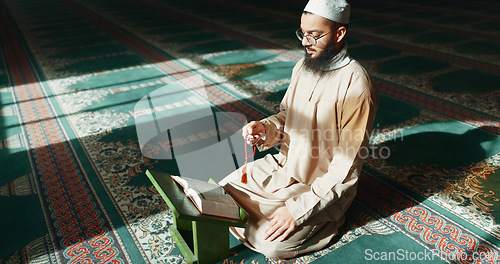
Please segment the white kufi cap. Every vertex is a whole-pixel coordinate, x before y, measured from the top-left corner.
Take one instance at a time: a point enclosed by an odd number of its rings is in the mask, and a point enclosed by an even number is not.
[[[305,7],[304,10],[305,11],[318,15],[335,22],[342,24],[349,24],[350,9],[350,5],[344,0],[310,0]]]

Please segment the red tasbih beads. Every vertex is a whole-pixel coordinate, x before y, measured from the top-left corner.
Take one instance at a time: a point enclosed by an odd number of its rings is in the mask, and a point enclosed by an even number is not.
[[[248,160],[247,145],[245,141],[245,163],[242,169],[242,174],[241,183],[247,184],[247,166]],[[256,147],[254,145],[253,149],[253,153],[251,157],[255,156]]]

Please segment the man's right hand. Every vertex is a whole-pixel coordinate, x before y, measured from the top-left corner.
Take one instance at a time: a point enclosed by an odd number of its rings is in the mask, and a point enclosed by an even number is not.
[[[242,135],[245,140],[246,143],[252,146],[254,146],[265,134],[265,129],[263,124],[259,121],[251,121],[251,122],[245,125],[242,130]]]

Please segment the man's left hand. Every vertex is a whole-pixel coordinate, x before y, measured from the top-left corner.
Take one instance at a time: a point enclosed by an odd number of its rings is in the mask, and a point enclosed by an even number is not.
[[[264,233],[264,239],[267,240],[273,241],[277,238],[280,242],[287,238],[290,233],[297,227],[297,223],[286,206],[282,206],[284,207],[277,208],[268,219],[270,222]]]

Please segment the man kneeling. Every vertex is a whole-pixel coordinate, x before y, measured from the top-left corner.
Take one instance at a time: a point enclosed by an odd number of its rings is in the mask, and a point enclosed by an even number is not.
[[[301,17],[300,29],[295,32],[305,48],[305,56],[294,67],[291,78],[291,82],[281,103],[279,113],[259,121],[252,121],[243,128],[243,136],[248,144],[256,145],[262,152],[280,143],[279,154],[265,156],[232,173],[220,182],[225,189],[250,215],[248,228],[231,228],[232,233],[248,247],[272,258],[291,258],[303,253],[319,250],[326,246],[337,233],[339,226],[344,223],[344,214],[356,195],[357,183],[363,161],[358,152],[367,146],[378,103],[378,93],[369,75],[364,68],[347,54],[347,45],[344,41],[349,21],[350,5],[344,0],[309,0]],[[245,170],[247,181],[241,182]]]

